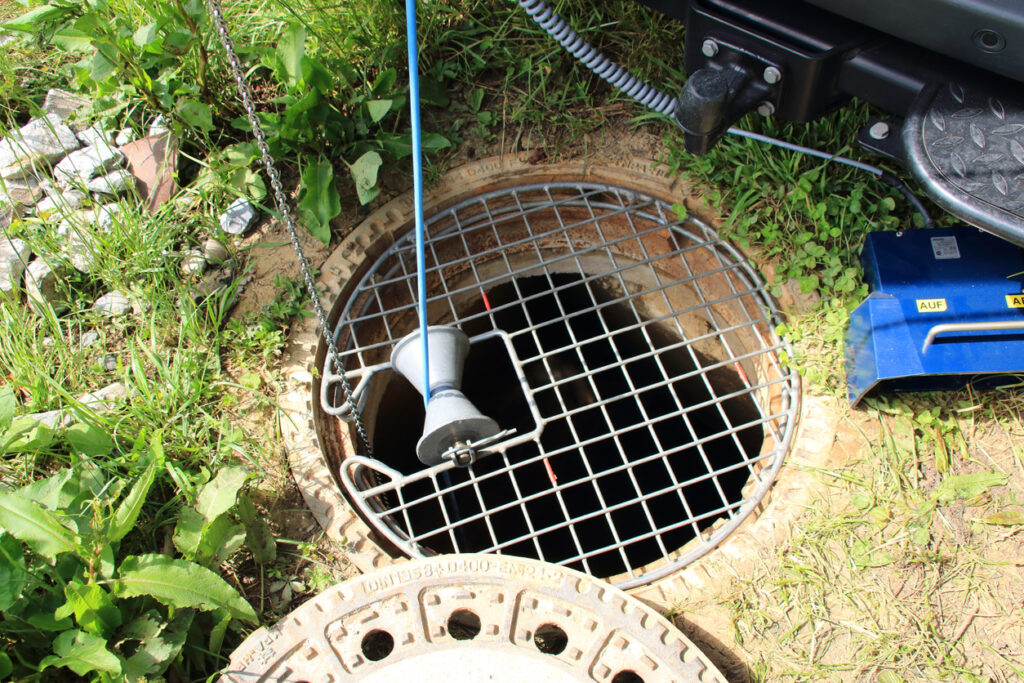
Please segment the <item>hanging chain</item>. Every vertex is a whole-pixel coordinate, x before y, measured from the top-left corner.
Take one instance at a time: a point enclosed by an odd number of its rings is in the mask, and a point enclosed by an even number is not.
[[[309,263],[300,245],[296,225],[280,180],[280,176],[270,152],[266,137],[258,118],[253,98],[228,31],[219,0],[207,0],[207,5],[224,49],[254,136],[262,157],[263,166],[270,180],[276,206],[289,232],[291,241],[324,338],[327,343],[329,359],[336,369],[361,442],[368,456],[373,458],[373,451],[360,413],[357,406],[333,337],[329,331],[327,319],[315,283]]]

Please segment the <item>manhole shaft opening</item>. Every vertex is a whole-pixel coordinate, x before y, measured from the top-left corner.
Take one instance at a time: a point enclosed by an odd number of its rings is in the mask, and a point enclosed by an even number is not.
[[[346,495],[373,528],[407,554],[488,552],[531,557],[576,568],[627,588],[649,582],[707,553],[750,515],[774,478],[792,439],[798,404],[798,379],[779,361],[784,345],[774,334],[773,303],[742,256],[698,220],[679,220],[666,202],[611,185],[575,182],[525,186],[486,193],[428,218],[428,315],[430,324],[456,324],[473,339],[462,391],[484,412],[518,435],[468,468],[424,467],[414,456],[424,409],[418,392],[386,365],[393,344],[415,328],[415,257],[411,235],[401,236],[358,274],[358,285],[334,308],[335,334],[350,382],[361,385],[363,413],[378,460],[333,454]],[[329,416],[344,411],[338,372],[329,362],[323,369],[319,410]]]

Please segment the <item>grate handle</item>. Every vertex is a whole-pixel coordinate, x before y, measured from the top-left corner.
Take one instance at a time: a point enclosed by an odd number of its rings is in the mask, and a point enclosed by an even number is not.
[[[925,354],[939,334],[954,332],[964,332],[1006,330],[1024,330],[1024,320],[1016,321],[994,321],[959,323],[943,323],[934,325],[930,328],[920,353]]]

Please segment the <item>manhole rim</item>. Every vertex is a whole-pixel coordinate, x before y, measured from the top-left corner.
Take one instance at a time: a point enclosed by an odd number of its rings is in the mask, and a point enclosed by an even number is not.
[[[286,383],[280,395],[281,427],[291,471],[305,500],[328,537],[345,547],[351,561],[364,573],[408,558],[387,552],[388,543],[350,506],[320,444],[320,438],[333,439],[329,431],[317,434],[313,404],[318,362],[319,331],[313,318],[297,322],[282,357]],[[622,162],[571,161],[549,166],[535,166],[507,156],[487,159],[455,169],[424,199],[426,213],[440,212],[482,191],[537,182],[578,180],[634,188],[658,200],[685,205],[690,213],[711,226],[714,222],[695,189],[679,178],[671,178],[655,161],[637,160]],[[326,308],[332,309],[344,292],[349,277],[360,268],[373,248],[384,248],[407,229],[412,215],[412,193],[406,193],[378,208],[338,245],[322,266],[318,284]],[[734,564],[737,557],[748,555],[752,546],[769,547],[784,539],[791,521],[802,509],[798,504],[785,511],[776,510],[767,524],[757,524],[776,496],[777,480],[754,507],[761,508],[741,522],[710,554],[728,556]],[[794,451],[802,450],[803,460],[817,465],[827,462],[837,419],[827,401],[817,401],[809,407],[800,386],[796,387],[801,404],[796,413],[790,450],[781,466],[783,470]],[[698,566],[710,557],[706,555],[683,568],[677,567],[666,576],[629,590],[661,603],[670,584],[674,595],[689,582],[686,577],[696,572],[696,584],[707,583]],[[812,420],[816,426],[812,448],[798,448],[808,408],[814,413]],[[793,475],[801,480],[789,482],[785,487],[785,499],[802,498],[808,482],[797,472]],[[352,453],[347,438],[329,445],[344,454]]]

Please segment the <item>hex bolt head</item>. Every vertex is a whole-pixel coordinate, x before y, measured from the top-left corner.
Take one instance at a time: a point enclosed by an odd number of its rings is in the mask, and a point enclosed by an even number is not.
[[[719,45],[715,40],[707,39],[703,41],[701,50],[703,55],[709,58],[715,57],[719,51]]]
[[[783,78],[780,70],[773,66],[768,66],[763,73],[763,80],[769,84],[776,84]]]
[[[869,129],[868,133],[871,138],[875,140],[884,140],[889,136],[890,130],[889,124],[885,122],[879,121],[872,125]]]
[[[757,113],[764,117],[769,117],[773,115],[775,110],[773,103],[766,101],[759,104],[757,108]]]

